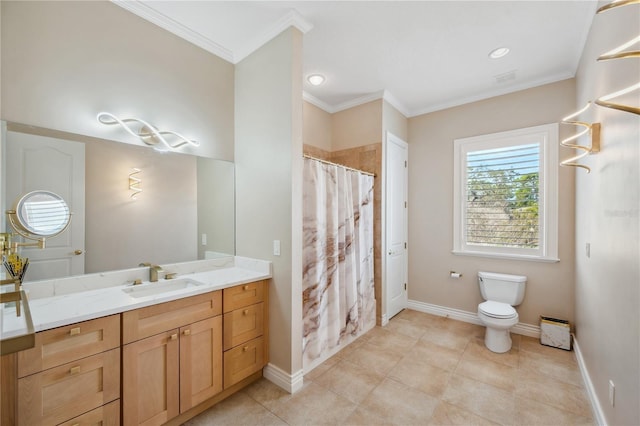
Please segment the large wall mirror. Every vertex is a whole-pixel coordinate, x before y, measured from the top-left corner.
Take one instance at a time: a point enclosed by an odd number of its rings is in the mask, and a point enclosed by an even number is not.
[[[177,153],[160,153],[150,148],[12,123],[3,123],[2,146],[2,213],[21,196],[33,190],[50,191],[60,195],[68,204],[73,215],[69,229],[49,242],[45,250],[24,248],[22,254],[32,261],[25,280],[30,281],[137,267],[142,262],[165,264],[235,254],[235,191],[234,166],[231,162]],[[3,216],[2,227],[6,232],[8,226]]]

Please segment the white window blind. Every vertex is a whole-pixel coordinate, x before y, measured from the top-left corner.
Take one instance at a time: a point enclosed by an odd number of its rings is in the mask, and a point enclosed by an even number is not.
[[[494,149],[467,152],[466,165],[467,186],[466,213],[466,244],[472,244],[505,247],[539,248],[539,168],[540,144],[528,144]]]

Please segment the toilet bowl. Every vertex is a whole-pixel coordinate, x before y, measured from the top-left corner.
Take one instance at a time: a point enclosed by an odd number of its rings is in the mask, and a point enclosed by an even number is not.
[[[500,353],[508,352],[511,349],[512,343],[509,330],[518,323],[519,317],[516,311],[511,305],[504,303],[492,301],[487,301],[482,303],[478,307],[478,316],[483,325],[486,327],[485,338],[485,346],[493,352]]]
[[[512,342],[510,335],[510,329],[518,323],[519,319],[518,313],[513,306],[519,305],[524,297],[526,277],[522,276],[485,272],[478,272],[478,281],[482,296],[486,301],[478,304],[478,318],[486,328],[485,337],[485,346],[493,352],[500,353],[508,352],[511,348]]]

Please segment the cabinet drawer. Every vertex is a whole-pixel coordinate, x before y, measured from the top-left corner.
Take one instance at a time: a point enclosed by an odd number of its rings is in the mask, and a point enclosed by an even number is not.
[[[120,390],[120,348],[112,350],[53,368],[18,380],[18,424],[27,426],[38,424],[58,424],[87,412],[119,398]]]
[[[222,313],[222,292],[219,290],[208,293],[129,311],[122,314],[123,328],[123,344],[129,343],[211,317]]]
[[[225,389],[231,386],[252,374],[262,369],[265,361],[264,341],[264,337],[259,337],[225,352],[224,355],[224,387]]]
[[[223,296],[224,312],[228,312],[264,301],[264,287],[267,283],[264,281],[258,281],[252,283],[231,287],[223,290],[224,294]]]
[[[263,335],[264,323],[264,302],[253,305],[232,311],[224,314],[224,350],[230,349],[242,343]]]
[[[18,377],[23,377],[32,374],[79,359],[115,348],[120,346],[120,315],[114,315],[53,329],[37,333],[35,337],[35,347],[22,351],[18,353]]]
[[[102,406],[82,415],[63,423],[58,426],[120,426],[120,400],[116,400],[106,405]]]

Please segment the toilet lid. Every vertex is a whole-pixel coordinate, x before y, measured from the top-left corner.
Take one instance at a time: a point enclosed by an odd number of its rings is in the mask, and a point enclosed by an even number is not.
[[[511,318],[518,314],[515,309],[510,305],[505,303],[493,301],[485,301],[478,306],[479,310],[483,312],[487,316],[495,318]]]

